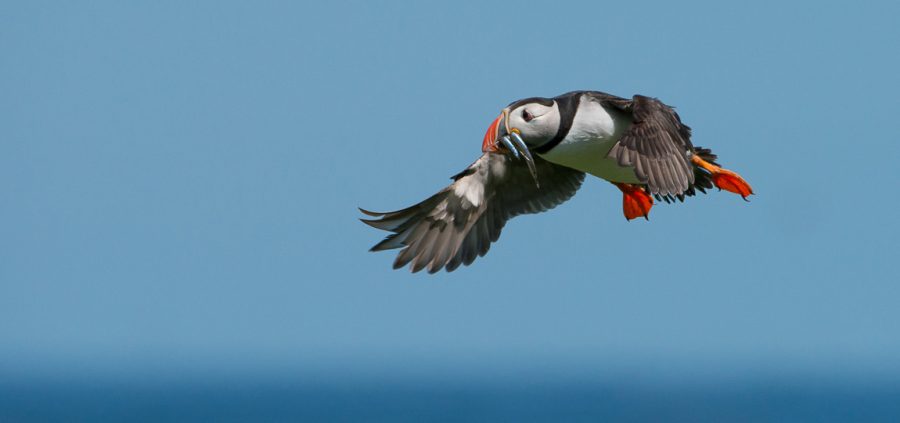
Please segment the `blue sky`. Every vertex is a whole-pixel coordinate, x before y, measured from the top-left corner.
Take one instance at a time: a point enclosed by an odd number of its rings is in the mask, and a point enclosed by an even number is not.
[[[544,2],[415,4],[364,2],[231,2],[71,3],[5,2],[0,7],[0,191],[0,372],[25,376],[69,372],[142,372],[179,377],[184,370],[243,373],[314,371],[367,375],[394,373],[461,374],[480,371],[569,373],[629,369],[700,374],[716,369],[900,375],[898,240],[897,113],[900,109],[898,5],[756,2],[752,4],[588,2],[557,6]],[[757,192],[750,203],[721,192],[654,208],[649,222],[622,219],[620,192],[606,182],[590,179],[574,199],[549,213],[514,218],[488,256],[451,274],[424,275],[390,270],[393,254],[366,252],[383,234],[358,222],[357,206],[383,211],[405,207],[437,191],[479,155],[482,134],[499,109],[517,98],[556,95],[576,88],[655,96],[674,106],[694,131],[694,144],[713,148],[724,164],[746,176]]]

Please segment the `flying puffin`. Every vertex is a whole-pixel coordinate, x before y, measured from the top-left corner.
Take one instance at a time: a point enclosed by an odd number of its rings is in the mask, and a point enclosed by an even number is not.
[[[452,177],[452,184],[420,203],[398,211],[381,213],[359,209],[371,219],[360,219],[370,226],[393,233],[370,249],[376,251],[402,248],[392,266],[396,269],[409,264],[413,273],[426,268],[430,274],[443,269],[453,272],[460,264],[468,265],[488,252],[491,243],[497,240],[506,221],[517,215],[544,212],[572,198],[588,173],[617,185],[623,194],[623,210],[626,219],[647,218],[654,201],[679,201],[714,187],[741,195],[744,199],[754,191],[738,174],[718,166],[714,153],[691,143],[691,130],[671,107],[654,98],[638,95],[628,99],[596,91],[575,91],[551,98],[531,97],[510,103],[489,126],[482,142],[482,155],[466,169]]]

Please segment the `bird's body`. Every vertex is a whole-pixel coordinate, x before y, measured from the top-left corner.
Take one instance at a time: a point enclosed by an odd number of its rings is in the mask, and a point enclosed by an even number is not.
[[[572,97],[571,101],[578,105],[571,127],[560,142],[546,153],[536,153],[552,163],[575,169],[609,181],[635,184],[640,182],[632,168],[619,166],[614,159],[608,157],[608,153],[631,123],[631,116],[616,110],[609,110],[591,96],[578,92],[563,95]]]
[[[394,264],[395,269],[409,264],[414,272],[427,268],[430,273],[445,268],[450,272],[461,264],[467,265],[487,252],[491,243],[497,240],[506,221],[519,214],[536,213],[551,209],[574,195],[587,173],[611,182],[622,190],[624,214],[628,220],[642,216],[646,218],[653,203],[651,195],[666,201],[679,200],[714,186],[745,196],[752,194],[752,189],[740,176],[717,165],[710,150],[692,146],[690,128],[683,124],[672,108],[655,99],[637,95],[630,100],[597,91],[576,91],[552,98],[533,97],[511,103],[489,127],[482,144],[483,155],[465,170],[455,176],[451,185],[422,202],[406,209],[387,213],[363,212],[376,219],[362,219],[368,225],[394,233],[373,247],[373,251],[402,248]]]

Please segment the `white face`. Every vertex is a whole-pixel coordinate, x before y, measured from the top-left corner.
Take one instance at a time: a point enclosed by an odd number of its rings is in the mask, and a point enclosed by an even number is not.
[[[538,103],[528,103],[511,110],[508,119],[508,124],[511,131],[513,128],[518,129],[525,143],[532,147],[541,145],[549,141],[554,138],[558,130],[560,123],[560,116],[558,106],[554,101],[551,107]]]

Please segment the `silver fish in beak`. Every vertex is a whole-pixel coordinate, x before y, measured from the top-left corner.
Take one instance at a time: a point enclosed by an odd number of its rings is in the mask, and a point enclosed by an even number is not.
[[[507,153],[511,155],[516,159],[521,159],[525,160],[531,174],[537,187],[540,187],[534,159],[527,145],[521,137],[518,130],[514,128],[510,130],[508,127],[508,110],[504,109],[501,113],[492,123],[489,127],[484,137],[482,149],[484,152]]]

